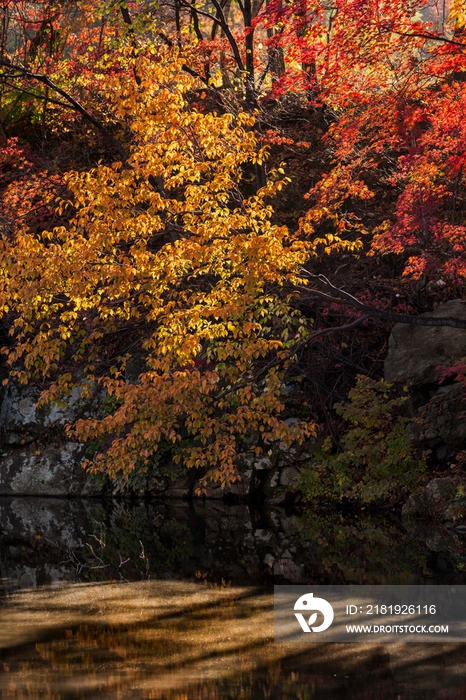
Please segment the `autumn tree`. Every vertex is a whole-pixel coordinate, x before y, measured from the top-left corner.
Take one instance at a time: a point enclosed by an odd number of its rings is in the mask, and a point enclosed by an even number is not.
[[[251,117],[200,113],[188,107],[187,96],[195,80],[183,71],[183,62],[176,50],[159,49],[156,55],[137,58],[135,68],[140,78],[139,85],[116,76],[107,85],[107,98],[118,116],[132,131],[129,159],[64,176],[70,192],[74,211],[68,224],[48,231],[17,230],[11,238],[4,237],[1,250],[1,307],[4,314],[13,311],[13,346],[7,353],[13,377],[22,382],[47,378],[52,382],[42,401],[60,398],[77,382],[91,393],[98,382],[116,403],[108,416],[79,422],[72,432],[83,440],[110,438],[110,446],[93,464],[115,475],[144,467],[164,440],[176,448],[182,440],[187,444],[181,456],[187,466],[211,465],[211,476],[227,483],[237,478],[236,454],[247,447],[259,451],[315,434],[312,422],[288,428],[281,418],[283,371],[291,357],[288,347],[305,339],[308,329],[290,305],[292,293],[283,291],[286,283],[293,284],[309,254],[309,246],[285,228],[271,223],[272,208],[267,202],[285,183],[279,170],[257,194],[245,198],[240,187],[243,167],[265,157],[253,134]],[[135,385],[124,381],[125,365],[135,351],[143,352],[146,366]],[[116,341],[130,326],[133,342],[126,348]]]
[[[405,260],[404,275],[417,278],[423,275],[459,282],[465,274],[464,225],[464,119],[465,82],[461,79],[466,59],[461,29],[464,24],[464,3],[453,3],[450,14],[443,18],[425,14],[429,4],[424,1],[382,3],[376,1],[356,3],[342,0],[334,4],[330,15],[319,2],[314,5],[314,20],[298,41],[293,21],[288,24],[289,42],[294,35],[294,49],[315,65],[314,82],[315,100],[333,111],[333,122],[324,138],[333,157],[333,166],[307,195],[312,203],[302,225],[305,232],[326,227],[342,235],[363,236],[370,255],[400,254]],[[372,219],[365,214],[372,207]]]

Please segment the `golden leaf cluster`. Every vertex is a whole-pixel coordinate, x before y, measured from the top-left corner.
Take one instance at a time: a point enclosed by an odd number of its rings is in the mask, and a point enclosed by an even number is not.
[[[19,381],[48,377],[53,382],[41,399],[46,402],[70,390],[72,384],[83,379],[100,383],[115,405],[108,415],[80,421],[69,430],[81,440],[112,440],[90,467],[123,474],[150,462],[162,442],[172,444],[176,457],[189,467],[210,466],[210,476],[227,485],[238,478],[237,455],[244,437],[253,435],[256,451],[277,442],[299,442],[314,433],[314,424],[305,422],[292,429],[281,420],[283,371],[288,361],[283,329],[294,324],[296,338],[304,331],[294,317],[283,285],[296,281],[312,247],[270,221],[273,211],[268,201],[286,182],[281,171],[273,172],[266,186],[247,198],[239,187],[245,170],[263,158],[252,129],[253,118],[247,114],[202,113],[189,106],[188,96],[195,83],[174,51],[166,49],[155,58],[137,57],[135,66],[141,85],[116,76],[108,82],[106,99],[131,132],[129,161],[103,164],[87,172],[68,172],[65,180],[74,200],[75,214],[67,225],[37,234],[20,229],[0,249],[0,309],[14,308],[13,343],[7,357]],[[106,345],[127,327],[132,327],[133,343],[116,357],[102,361]],[[125,380],[125,366],[134,346],[142,349],[146,365],[135,384]]]

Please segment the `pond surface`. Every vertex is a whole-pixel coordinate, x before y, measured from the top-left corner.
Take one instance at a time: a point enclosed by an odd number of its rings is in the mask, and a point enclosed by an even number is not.
[[[2,593],[0,625],[0,698],[67,700],[81,698],[193,700],[309,700],[332,699],[455,700],[466,698],[466,645],[430,644],[274,644],[272,583],[464,583],[465,537],[430,524],[403,525],[392,512],[358,517],[333,511],[301,515],[277,509],[256,510],[243,505],[228,506],[220,502],[163,504],[20,498],[0,500],[0,557]]]

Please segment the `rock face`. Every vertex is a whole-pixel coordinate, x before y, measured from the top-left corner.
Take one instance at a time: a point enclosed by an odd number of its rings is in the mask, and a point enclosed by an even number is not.
[[[10,384],[4,395],[0,411],[1,454],[0,459],[0,495],[36,495],[59,496],[96,495],[100,493],[100,483],[85,473],[81,466],[84,458],[85,448],[82,444],[66,440],[62,433],[65,424],[78,418],[91,415],[92,401],[83,399],[83,387],[75,388],[65,402],[58,402],[43,408],[36,408],[41,391],[35,387],[27,387]]]
[[[299,472],[292,464],[296,458],[295,451],[282,449],[282,458],[263,455],[245,454],[241,472],[241,479],[223,490],[219,484],[210,482],[204,487],[199,484],[199,474],[192,470],[187,473],[174,469],[167,469],[167,465],[159,472],[157,467],[153,473],[130,484],[117,479],[103,487],[103,482],[87,474],[82,468],[86,450],[85,445],[67,440],[63,427],[79,418],[95,414],[97,402],[87,398],[83,387],[76,387],[65,401],[38,408],[37,403],[41,393],[39,388],[10,384],[3,397],[0,409],[0,495],[57,496],[123,495],[129,491],[140,496],[150,493],[155,496],[177,499],[200,495],[213,500],[228,499],[239,502],[259,494],[272,495],[293,489],[293,481]],[[299,419],[287,419],[291,425]]]
[[[417,385],[422,385],[438,381],[442,375],[437,366],[449,366],[466,356],[466,329],[461,329],[450,327],[421,326],[405,324],[397,324],[393,329],[390,337],[388,354],[385,363],[385,378],[387,382]],[[439,318],[451,317],[466,320],[466,303],[459,300],[453,300],[439,306],[434,312],[429,312],[423,315]]]
[[[309,548],[298,541],[302,528],[296,516],[288,516],[282,511],[257,511],[244,504],[229,506],[215,500],[210,501],[149,503],[105,500],[25,498],[0,499],[0,591],[68,581],[143,579],[194,577],[195,572],[209,572],[213,580],[238,582],[247,585],[268,581],[306,583],[305,566],[309,559]]]
[[[81,466],[84,456],[84,445],[67,441],[62,444],[41,446],[36,444],[2,453],[0,464],[0,495],[46,495],[53,496],[76,495],[97,495],[99,491],[97,482],[89,478]]]
[[[442,459],[447,457],[451,448],[459,447],[466,439],[466,420],[465,415],[466,411],[465,392],[463,386],[459,384],[441,386],[434,394],[430,402],[419,408],[417,412],[418,422],[410,424],[408,429],[411,442],[417,447],[426,447],[435,450],[437,458]]]
[[[466,330],[450,327],[411,326],[407,324],[398,324],[393,329],[389,341],[389,349],[385,365],[385,378],[387,382],[410,385],[414,390],[414,416],[416,420],[408,426],[408,435],[411,443],[417,448],[430,450],[433,457],[439,460],[447,460],[466,446],[466,397],[464,388],[461,384],[439,385],[442,374],[441,366],[447,367],[456,363],[466,356]],[[466,303],[459,300],[453,300],[424,315],[440,318],[450,317],[466,320]]]
[[[87,539],[87,533],[92,532],[92,524],[99,515],[99,506],[96,501],[72,499],[10,498],[0,499],[0,567],[2,578],[0,586],[6,593],[19,588],[28,588],[44,585],[76,580],[78,560],[73,555],[73,551],[82,551],[86,546],[86,541],[96,542],[94,538]]]
[[[459,480],[451,477],[444,477],[440,478],[436,478],[427,483],[426,486],[416,493],[409,496],[403,507],[402,512],[403,518],[407,518],[419,516],[425,516],[438,517],[443,515],[455,500],[460,484]]]
[[[92,400],[83,398],[84,386],[75,387],[66,401],[56,402],[39,409],[37,405],[41,392],[39,388],[22,386],[10,383],[4,395],[0,410],[0,430],[2,434],[2,442],[11,445],[23,445],[55,429],[60,428],[80,417],[89,417],[92,413]]]

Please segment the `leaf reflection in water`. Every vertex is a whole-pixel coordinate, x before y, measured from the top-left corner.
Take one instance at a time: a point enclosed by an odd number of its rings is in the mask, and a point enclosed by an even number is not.
[[[38,700],[71,700],[83,698],[146,700],[225,700],[235,698],[246,700],[342,700],[347,699],[376,700],[400,696],[403,700],[440,699],[465,697],[464,664],[466,651],[462,645],[422,645],[278,644],[273,642],[273,597],[253,588],[210,588],[199,584],[177,581],[153,581],[127,584],[80,584],[23,591],[12,594],[2,609],[0,621],[1,676],[0,689],[2,700]]]

